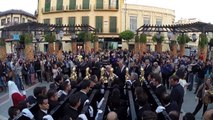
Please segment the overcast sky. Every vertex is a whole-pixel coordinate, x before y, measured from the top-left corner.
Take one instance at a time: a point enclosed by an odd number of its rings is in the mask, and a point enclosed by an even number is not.
[[[176,20],[180,19],[181,18],[197,18],[204,22],[209,22],[213,23],[213,13],[212,15],[213,9],[212,4],[212,0],[126,0],[127,3],[138,4],[154,6],[159,7],[169,8],[175,10],[176,14]],[[21,9],[30,13],[34,14],[34,13],[37,8],[37,1],[39,0],[0,0],[0,11],[3,11],[11,9]]]

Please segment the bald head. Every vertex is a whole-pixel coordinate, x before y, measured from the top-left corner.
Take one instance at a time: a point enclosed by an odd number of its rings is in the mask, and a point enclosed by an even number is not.
[[[213,109],[211,109],[205,112],[203,117],[204,119],[205,120],[213,120]]]
[[[107,120],[118,120],[117,113],[113,112],[109,112],[107,115]]]

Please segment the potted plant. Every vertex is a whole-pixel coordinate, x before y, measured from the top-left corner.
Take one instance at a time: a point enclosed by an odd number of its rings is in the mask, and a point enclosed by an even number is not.
[[[24,48],[25,52],[25,55],[27,59],[31,61],[34,60],[34,56],[33,47],[32,41],[33,39],[32,34],[28,33],[24,34],[24,36],[25,50]]]
[[[6,49],[6,44],[4,39],[2,38],[0,38],[0,60],[5,61],[7,56]]]
[[[140,42],[140,50],[142,56],[146,51],[146,48],[147,36],[146,34],[142,33],[140,36],[139,40]]]
[[[156,48],[157,53],[158,52],[162,52],[162,43],[164,40],[164,36],[163,36],[159,34],[155,34],[152,38],[153,42],[157,43]]]
[[[199,49],[198,54],[200,59],[203,59],[201,60],[206,61],[207,55],[207,51],[208,39],[206,35],[207,34],[201,33],[199,36],[199,41],[198,45]]]
[[[45,42],[48,42],[48,52],[51,54],[55,53],[54,52],[54,44],[53,44],[56,40],[55,34],[53,34],[49,33],[45,35]]]
[[[135,53],[138,53],[140,50],[139,37],[138,35],[135,35]]]
[[[124,31],[119,34],[120,38],[126,41],[127,42],[127,46],[129,50],[129,40],[133,39],[134,37],[134,32],[133,32],[130,30],[126,30]]]
[[[180,47],[180,56],[183,56],[185,52],[185,47],[186,43],[190,42],[191,40],[187,34],[182,34],[184,33],[180,34],[177,38],[177,41]]]

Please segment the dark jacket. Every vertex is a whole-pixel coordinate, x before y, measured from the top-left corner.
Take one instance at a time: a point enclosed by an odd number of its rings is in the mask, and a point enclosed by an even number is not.
[[[71,117],[72,119],[72,120],[76,120],[77,119],[79,114],[78,110],[76,110],[71,107],[69,107],[71,106],[67,104],[64,108],[64,115],[63,120],[71,120],[70,119]],[[67,118],[68,118],[68,119],[67,119]]]
[[[179,107],[178,111],[179,110],[178,112],[180,112],[183,101],[184,93],[184,89],[180,84],[176,84],[178,85],[173,86],[173,88],[171,92],[171,102],[177,102],[177,103]]]

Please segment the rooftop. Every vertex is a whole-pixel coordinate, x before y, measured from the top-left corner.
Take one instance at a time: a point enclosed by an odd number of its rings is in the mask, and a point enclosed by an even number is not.
[[[3,16],[10,14],[21,14],[25,15],[29,17],[31,17],[35,19],[36,19],[36,17],[30,13],[26,12],[27,11],[19,10],[11,9],[9,10],[0,12],[0,17]]]

